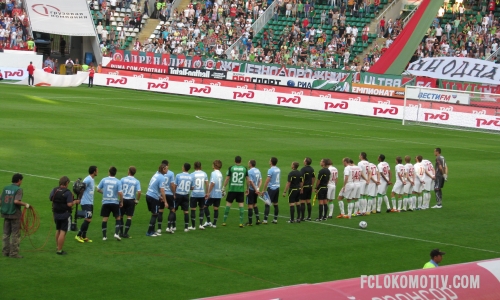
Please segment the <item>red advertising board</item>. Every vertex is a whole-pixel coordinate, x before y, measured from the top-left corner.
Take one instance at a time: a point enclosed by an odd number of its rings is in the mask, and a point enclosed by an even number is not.
[[[101,73],[105,74],[116,75],[126,76],[133,77],[150,78],[151,74],[149,73],[139,72],[124,70],[114,69],[108,68],[104,68],[103,66]]]
[[[312,90],[311,92],[311,96],[314,96],[324,98],[340,99],[345,100],[352,101],[369,102],[369,96],[363,95],[356,95],[348,93],[343,93],[327,91],[317,90]]]
[[[203,79],[203,84],[219,86],[230,87],[234,88],[238,88],[253,89],[254,85],[255,84],[247,84],[247,87],[242,87],[245,84],[241,82],[236,82],[224,80],[208,79]],[[249,85],[251,87],[249,88],[248,87]]]
[[[203,79],[202,78],[192,77],[178,76],[174,75],[156,74],[152,73],[154,74],[151,74],[151,78],[154,79],[169,81],[185,82],[202,84],[203,83]]]
[[[107,67],[115,69],[119,69],[126,70],[144,72],[155,73],[168,74],[169,66],[159,65],[147,64],[135,63],[119,61],[111,61],[107,66]]]
[[[311,94],[311,90],[298,88],[294,88],[281,86],[273,86],[258,84],[256,84],[255,87],[256,90],[266,91],[279,93],[283,93],[297,95],[303,95],[308,96]]]

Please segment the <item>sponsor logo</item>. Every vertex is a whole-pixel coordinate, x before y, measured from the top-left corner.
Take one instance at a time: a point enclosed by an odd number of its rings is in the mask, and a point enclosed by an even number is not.
[[[10,77],[22,77],[24,75],[24,71],[21,69],[16,70],[18,71],[5,71],[4,74],[4,79],[8,79]]]
[[[148,82],[148,90],[153,89],[167,89],[169,85],[168,82],[165,81],[160,83]]]
[[[215,82],[217,83],[210,83],[211,86],[221,86],[221,83],[219,82]]]
[[[346,101],[342,101],[338,103],[328,102],[324,102],[324,110],[334,109],[338,108],[339,109],[344,109],[342,110],[348,109],[349,103]]]
[[[244,89],[248,89],[248,86],[246,85],[242,85],[244,86],[236,86],[236,88]]]
[[[387,101],[378,101],[378,105],[379,104],[391,105],[391,104],[390,100],[385,100]]]
[[[319,95],[320,98],[331,98],[331,95],[329,94],[325,95]]]
[[[205,86],[204,88],[192,87],[190,87],[190,91],[189,94],[210,94],[211,92],[211,87],[209,86]]]
[[[237,76],[233,75],[232,78],[232,80],[236,81],[240,81],[254,83],[260,84],[277,85],[281,85],[279,84],[283,81],[278,79],[261,78],[245,76]]]
[[[448,94],[432,93],[428,93],[422,92],[418,94],[418,98],[420,99],[429,100],[448,102],[452,100],[457,98],[457,94],[453,94],[449,95]]]
[[[204,71],[198,70],[200,69],[192,70],[185,68],[183,68],[169,67],[169,73],[173,75],[177,75],[195,77],[206,78],[210,78],[210,71],[208,70]]]
[[[303,91],[297,91],[299,92],[292,91],[292,95],[303,95]]]
[[[157,80],[164,81],[169,81],[169,77],[158,77]]]
[[[108,71],[107,74],[110,75],[120,75],[119,71],[111,72],[113,71]]]
[[[301,97],[297,96],[293,97],[294,98],[290,98],[282,97],[278,96],[277,99],[277,104],[288,103],[296,104],[300,104],[301,102]]]
[[[53,12],[61,12],[59,11],[61,10],[56,7],[51,5],[39,4],[35,4],[30,8],[36,13],[43,16],[48,16]]]
[[[488,120],[484,119],[476,118],[476,127],[490,126],[492,125],[498,127],[500,127],[500,118],[496,118],[496,120]]]
[[[422,105],[420,104],[409,104],[408,107],[411,108],[422,108]]]
[[[86,19],[89,17],[83,13],[79,12],[76,12],[62,11],[58,8],[54,6],[46,4],[42,4],[38,3],[31,6],[31,8],[33,12],[44,17],[64,19]]]
[[[421,81],[416,81],[416,86],[423,87],[434,87],[432,86],[430,80],[429,82]]]
[[[262,89],[267,92],[275,92],[275,88],[268,88],[270,89],[267,88]]]
[[[476,111],[478,110],[472,110],[472,114],[482,115],[486,115],[486,110],[482,110]]]
[[[361,98],[360,97],[356,97],[354,98],[348,98],[349,101],[354,101],[361,102]]]
[[[249,91],[247,92],[233,92],[233,99],[238,99],[236,98],[244,99],[242,98],[253,99],[254,97],[254,93],[253,91]]]
[[[135,75],[134,73],[133,77],[140,78],[144,78],[144,74]]]
[[[440,120],[445,121],[449,119],[449,115],[447,112],[444,112],[440,113],[436,113],[438,114],[430,113],[424,113],[425,121],[432,120]]]
[[[123,85],[127,84],[127,79],[126,77],[122,77],[118,79],[112,78],[106,78],[106,85],[114,84],[118,84]]]
[[[112,57],[112,60],[117,61],[122,61],[123,59],[123,55],[121,53],[117,52],[115,52]]]
[[[195,80],[193,79],[189,80],[184,80],[185,83],[195,83]]]
[[[440,107],[440,110],[443,111],[453,111],[453,107],[451,106],[447,107]]]
[[[398,108],[394,106],[391,106],[393,107],[387,109],[376,107],[373,108],[374,110],[373,114],[374,116],[388,114],[392,115],[396,115],[398,112]]]

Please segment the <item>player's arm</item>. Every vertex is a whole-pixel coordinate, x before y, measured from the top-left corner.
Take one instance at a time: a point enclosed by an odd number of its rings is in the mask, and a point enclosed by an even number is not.
[[[208,191],[208,180],[205,180],[204,183],[204,189],[206,195]]]
[[[103,185],[101,184],[102,182],[98,185],[97,190],[97,192],[101,193],[102,195],[103,193],[103,189],[102,191]]]
[[[269,183],[271,179],[270,175],[267,176],[269,177],[267,177],[265,182],[264,185],[263,191],[267,191],[267,188]]]
[[[291,182],[289,181],[288,180],[286,185],[282,196],[285,197],[287,192],[289,189]]]
[[[315,184],[316,180],[314,172],[312,174],[311,182],[311,186],[312,188]]]
[[[337,185],[338,179],[338,174],[336,174],[334,181],[335,185]]]
[[[303,190],[305,177],[305,174],[301,172],[301,176],[300,189],[300,194],[303,194]]]
[[[380,177],[389,184],[389,180],[385,177],[383,173],[379,172]]]
[[[349,175],[344,175],[343,189],[344,189],[348,181]]]
[[[168,203],[167,205],[166,199],[165,190],[163,186],[162,188],[160,188],[161,197],[161,201],[164,202],[166,208],[168,208]]]
[[[391,179],[392,181],[392,173],[390,169],[388,171],[388,177],[389,181],[388,179],[388,185],[391,185],[392,184]]]
[[[141,189],[139,181],[138,183],[137,181],[136,192],[137,190],[136,195],[136,199],[135,197],[136,201],[134,202],[138,203],[140,199],[141,195]]]
[[[223,191],[225,189],[229,181],[230,177],[229,175],[227,176],[226,176],[222,189]]]
[[[205,196],[205,199],[208,200],[209,196],[213,189],[215,185],[215,183],[214,182],[210,182],[210,184],[208,186],[208,190]]]

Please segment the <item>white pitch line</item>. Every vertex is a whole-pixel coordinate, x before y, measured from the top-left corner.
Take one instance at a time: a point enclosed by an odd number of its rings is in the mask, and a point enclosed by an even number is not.
[[[0,169],[0,172],[11,173],[19,173],[23,175],[41,178],[53,180],[58,180],[60,179],[49,177],[43,176],[31,174],[20,172],[15,171],[3,170]]]

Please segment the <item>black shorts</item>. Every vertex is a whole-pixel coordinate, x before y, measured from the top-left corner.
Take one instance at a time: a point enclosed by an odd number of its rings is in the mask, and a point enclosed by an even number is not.
[[[84,211],[85,217],[87,219],[92,219],[93,211],[93,205],[87,204],[85,205],[81,205],[82,211]]]
[[[296,203],[300,201],[300,189],[293,189],[289,191],[288,198],[289,203]]]
[[[237,203],[243,203],[244,201],[244,192],[228,192],[226,199],[227,202],[232,203],[235,199]]]
[[[159,200],[147,195],[146,196],[146,200],[148,208],[149,211],[153,214],[157,214],[159,209],[160,202]]]
[[[445,183],[444,177],[438,176],[435,177],[435,182],[434,189],[437,190],[435,189],[440,189],[444,187],[444,183]]]
[[[101,208],[101,214],[100,212],[101,217],[109,217],[112,212],[114,214],[112,215],[116,218],[120,216],[120,209],[119,204],[103,204]]]
[[[182,195],[176,194],[175,197],[175,210],[177,210],[180,206],[183,211],[188,211],[189,209],[189,196],[187,195]]]
[[[174,196],[172,195],[166,195],[166,197],[167,203],[169,208],[167,209],[175,209],[175,203]]]
[[[205,206],[208,207],[213,205],[215,207],[219,207],[220,205],[221,199],[219,198],[210,198],[205,202]]]
[[[134,214],[136,203],[135,204],[135,199],[124,199],[123,201],[123,205],[120,210],[121,211],[121,215],[133,216]]]
[[[71,222],[71,217],[69,217],[65,219],[55,219],[56,230],[60,230],[65,232],[69,231]]]
[[[205,204],[205,198],[203,197],[191,197],[190,200],[190,208],[194,208],[198,207],[203,208]]]
[[[312,187],[303,187],[303,192],[304,193],[300,194],[300,200],[310,200],[312,195]]]
[[[164,202],[160,200],[159,201],[159,209],[164,209],[165,207],[165,202]]]
[[[247,196],[247,204],[250,205],[256,205],[257,203],[258,198],[258,194],[253,190],[249,190],[249,194]]]
[[[318,191],[317,192],[317,200],[327,200],[327,196],[328,188],[326,187],[319,187]]]
[[[270,199],[273,204],[277,204],[279,199],[279,188],[277,189],[271,190],[273,189],[268,188],[267,191]]]

